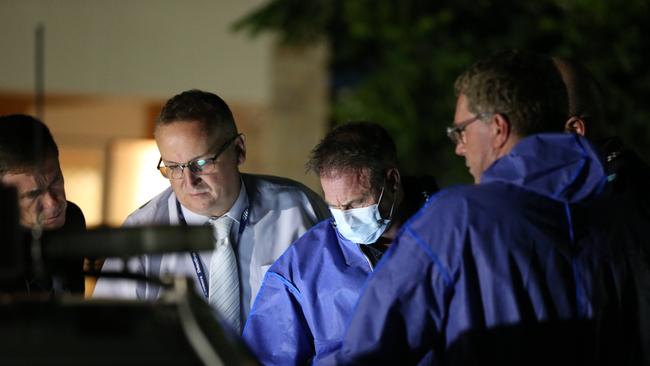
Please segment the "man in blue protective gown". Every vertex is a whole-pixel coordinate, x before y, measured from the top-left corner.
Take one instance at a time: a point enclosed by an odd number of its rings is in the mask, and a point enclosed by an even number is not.
[[[339,345],[347,319],[353,308],[363,284],[404,221],[414,213],[437,188],[432,178],[402,177],[398,169],[395,145],[386,131],[375,123],[357,122],[340,126],[329,133],[313,151],[308,167],[319,175],[325,198],[334,218],[320,222],[295,242],[269,269],[244,329],[244,338],[262,363],[268,365],[299,365],[317,361]]]
[[[550,58],[514,51],[509,51],[479,60],[456,80],[457,103],[454,124],[446,131],[456,145],[455,152],[464,158],[476,185],[445,190],[432,197],[421,211],[406,223],[368,281],[352,316],[340,350],[321,363],[328,364],[550,364],[557,362],[585,364],[634,363],[633,356],[621,351],[632,333],[626,332],[633,322],[634,291],[619,242],[628,240],[626,230],[602,193],[606,180],[604,169],[591,145],[583,137],[571,134],[540,133],[562,129],[567,116],[567,96],[561,79]]]

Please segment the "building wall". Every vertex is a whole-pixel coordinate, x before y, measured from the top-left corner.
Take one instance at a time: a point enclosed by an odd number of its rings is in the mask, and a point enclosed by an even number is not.
[[[117,0],[1,0],[0,5],[0,48],[4,51],[1,59],[0,87],[5,90],[31,92],[33,84],[33,40],[36,26],[41,23],[45,28],[46,86],[49,91],[57,93],[118,94],[150,96],[165,98],[178,91],[190,88],[217,90],[228,100],[241,100],[257,104],[266,104],[269,99],[270,62],[272,41],[268,36],[251,40],[244,35],[231,32],[231,23],[264,2],[263,0],[139,0],[135,1]]]
[[[317,179],[303,171],[310,150],[326,130],[326,50],[322,45],[294,50],[278,47],[271,36],[263,36],[252,40],[241,34],[230,32],[233,21],[265,2],[261,0],[193,0],[187,1],[165,0],[114,1],[96,0],[0,0],[0,71],[0,113],[33,113],[34,57],[34,32],[39,24],[45,27],[45,86],[47,94],[44,117],[60,147],[68,198],[82,206],[90,224],[119,224],[130,211],[144,203],[141,196],[130,192],[140,185],[129,171],[129,154],[151,155],[151,145],[153,119],[166,99],[186,89],[197,88],[215,92],[225,99],[233,110],[239,129],[247,136],[248,158],[241,170],[292,177],[319,191]],[[153,160],[150,165],[145,161],[142,165],[152,179],[160,179]]]

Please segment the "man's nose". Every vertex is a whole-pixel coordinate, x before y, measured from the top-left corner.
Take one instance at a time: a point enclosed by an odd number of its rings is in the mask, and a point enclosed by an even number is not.
[[[41,201],[42,208],[45,210],[49,210],[50,209],[55,208],[59,205],[60,205],[63,200],[62,199],[58,193],[50,190],[47,190],[43,195]]]
[[[183,172],[183,176],[182,178],[185,182],[188,185],[192,187],[197,185],[201,180],[200,176],[197,175],[191,172],[191,170],[187,167],[186,167]]]
[[[465,144],[461,141],[460,141],[456,144],[455,149],[455,153],[460,156],[464,156],[465,154]]]

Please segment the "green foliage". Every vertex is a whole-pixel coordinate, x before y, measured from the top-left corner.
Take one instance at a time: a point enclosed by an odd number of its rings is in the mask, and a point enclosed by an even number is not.
[[[276,31],[280,36],[282,42],[288,44],[308,43],[328,36],[326,28],[332,17],[332,8],[329,0],[311,0],[307,1],[297,0],[279,0],[269,2],[269,4],[237,21],[233,26],[234,31],[247,31],[251,36],[255,36],[262,32],[270,30]]]
[[[445,127],[452,122],[455,103],[453,83],[458,74],[478,58],[503,49],[516,48],[575,58],[582,61],[602,84],[611,121],[610,132],[620,136],[644,157],[650,156],[649,136],[650,105],[643,99],[650,94],[650,70],[644,65],[650,46],[645,36],[650,30],[648,1],[632,0],[623,3],[611,0],[540,0],[536,1],[444,0],[273,0],[236,23],[235,29],[248,31],[252,35],[265,31],[277,32],[284,43],[295,44],[308,43],[318,39],[327,39],[332,48],[332,120],[336,123],[360,119],[376,121],[386,127],[395,138],[403,167],[410,174],[433,174],[444,184],[470,181],[462,159],[454,156],[452,144],[446,139]]]

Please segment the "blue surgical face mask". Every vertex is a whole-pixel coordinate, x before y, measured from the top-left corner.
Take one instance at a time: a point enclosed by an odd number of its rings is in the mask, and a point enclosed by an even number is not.
[[[345,210],[329,208],[335,220],[337,229],[341,235],[352,242],[360,244],[372,244],[376,242],[386,230],[390,224],[392,216],[395,200],[393,202],[388,219],[383,219],[379,211],[379,205],[383,196],[384,189],[383,188],[377,203],[366,207]]]

